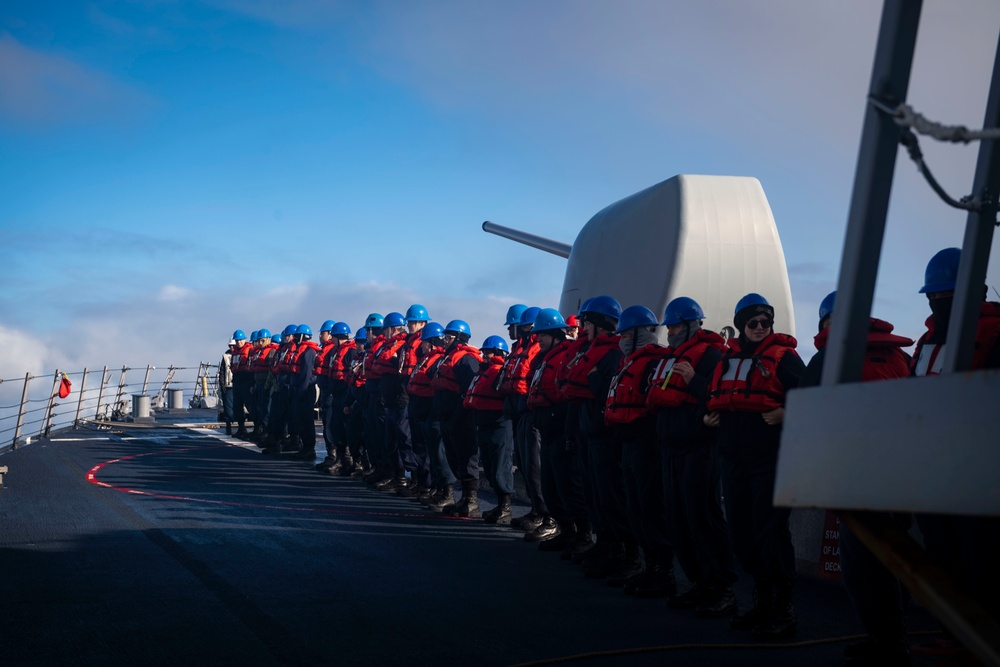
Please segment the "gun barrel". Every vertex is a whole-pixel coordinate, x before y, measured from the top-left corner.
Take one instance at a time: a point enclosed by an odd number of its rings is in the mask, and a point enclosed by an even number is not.
[[[569,258],[572,246],[567,244],[526,232],[503,226],[486,220],[482,225],[484,231],[539,249],[564,258]]]

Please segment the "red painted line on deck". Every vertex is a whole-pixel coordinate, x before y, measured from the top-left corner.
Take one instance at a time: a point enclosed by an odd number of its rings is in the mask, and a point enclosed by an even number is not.
[[[214,500],[134,489],[100,481],[97,476],[98,472],[109,465],[126,462],[139,458],[161,454],[183,453],[189,451],[211,449],[204,447],[191,447],[186,448],[146,452],[109,460],[93,466],[86,474],[87,481],[98,486],[119,492],[161,499],[225,506],[261,509],[285,510],[299,512],[309,512],[355,516],[432,519],[446,519],[468,520],[472,517],[455,517],[434,513],[376,512],[378,511],[329,509],[275,505]],[[230,445],[219,445],[225,447]]]

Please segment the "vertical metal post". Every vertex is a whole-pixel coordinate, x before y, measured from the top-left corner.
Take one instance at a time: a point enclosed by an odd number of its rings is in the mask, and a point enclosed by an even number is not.
[[[78,403],[74,421],[74,427],[78,427],[80,423],[80,416],[84,399],[85,385],[88,373],[88,370],[85,366],[80,385]]]
[[[860,380],[872,302],[883,239],[893,172],[898,151],[899,131],[892,118],[869,104],[866,110],[837,291],[837,317],[833,318],[823,371],[823,385],[829,385]],[[922,0],[887,0],[884,4],[869,93],[870,97],[892,106],[906,100]]]
[[[153,367],[151,365],[147,365],[146,373],[143,382],[141,394],[145,395],[146,393],[150,372]]]
[[[29,383],[32,377],[30,373],[26,373],[24,383],[18,416],[12,443],[12,449],[16,449],[23,425],[25,409],[27,402]]]
[[[123,365],[121,372],[115,403],[116,406],[122,402],[124,393],[126,373],[129,370],[127,366]]]
[[[100,415],[100,410],[103,398],[104,388],[108,380],[108,367],[104,366],[100,387],[96,410],[95,411],[95,420],[99,419]]]
[[[985,283],[997,211],[997,199],[1000,194],[1000,148],[995,140],[983,140],[980,145],[972,193],[985,204],[982,211],[973,211],[968,214],[962,250],[943,361],[942,373],[971,370],[974,345],[983,297],[982,290]],[[1000,126],[1000,40],[998,43],[983,126],[990,129]]]
[[[42,421],[42,425],[39,432],[39,438],[48,437],[51,428],[52,414],[54,404],[61,378],[61,372],[57,369],[55,373],[54,382],[50,394]]]

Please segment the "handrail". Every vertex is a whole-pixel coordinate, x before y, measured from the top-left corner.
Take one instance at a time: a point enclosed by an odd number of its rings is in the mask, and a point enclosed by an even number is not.
[[[105,366],[99,382],[95,376],[102,370],[86,368],[72,371],[56,369],[54,373],[42,375],[27,373],[18,379],[0,379],[0,452],[16,448],[29,442],[47,437],[53,432],[79,425],[85,420],[124,421],[131,417],[131,395],[145,395],[148,389],[156,393],[150,402],[152,409],[167,409],[167,391],[181,390],[191,408],[200,405],[203,398],[217,396],[217,364],[199,361],[198,365],[131,367],[127,365]],[[63,400],[57,395],[64,375],[71,381],[70,394]],[[144,376],[128,375],[132,370],[144,372]]]

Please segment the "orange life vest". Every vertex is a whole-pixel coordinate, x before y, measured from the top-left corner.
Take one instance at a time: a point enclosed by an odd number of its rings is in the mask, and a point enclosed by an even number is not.
[[[328,357],[337,347],[332,339],[320,347],[314,362],[314,366],[313,371],[314,375],[323,377],[328,376]]]
[[[620,369],[612,381],[605,406],[605,423],[610,424],[626,424],[631,423],[651,413],[646,403],[646,393],[648,389],[643,382],[649,366],[662,357],[665,349],[655,344],[647,344],[622,359]]]
[[[495,381],[506,360],[499,355],[495,355],[490,359],[489,363],[482,365],[479,371],[473,378],[463,400],[464,408],[486,411],[498,411],[503,409],[504,397],[494,386]]]
[[[698,398],[687,390],[687,382],[678,374],[673,373],[674,364],[684,360],[696,369],[706,351],[713,348],[723,352],[726,348],[725,340],[717,333],[699,328],[692,337],[676,348],[667,347],[664,356],[657,362],[650,380],[650,387],[647,397],[647,405],[653,409],[675,407],[685,404],[694,404],[698,402]]]
[[[345,364],[346,355],[352,350],[356,349],[356,343],[352,340],[347,340],[340,343],[334,352],[328,355],[327,369],[326,374],[331,381],[348,382],[348,369]]]
[[[436,362],[444,356],[444,348],[440,347],[433,347],[429,353],[420,360],[411,373],[407,386],[407,393],[412,396],[418,396],[426,398],[433,398],[434,390],[431,384],[432,376],[430,374],[434,367]]]
[[[796,354],[795,349],[797,342],[794,337],[779,333],[772,333],[761,341],[751,357],[740,357],[742,350],[738,339],[731,339],[726,354],[715,370],[710,387],[708,410],[715,411],[767,412],[784,405],[786,391],[779,380],[777,370],[783,356],[787,353]]]
[[[318,353],[320,349],[319,345],[314,341],[308,340],[310,341],[304,341],[298,344],[292,359],[291,362],[291,372],[297,375],[301,369],[300,361],[306,350],[311,349]]]
[[[463,390],[458,383],[455,371],[455,365],[464,356],[471,355],[481,362],[482,358],[481,352],[476,348],[463,343],[459,343],[454,347],[448,350],[441,361],[437,366],[434,376],[431,380],[431,386],[434,391],[447,391],[461,395]]]
[[[526,343],[522,338],[516,341],[510,354],[506,360],[500,375],[499,390],[505,394],[525,395],[528,393],[530,369],[533,361],[540,349],[536,336],[531,335]]]
[[[862,372],[862,381],[869,381],[905,377],[910,374],[908,359],[900,348],[912,346],[914,340],[893,334],[893,324],[871,317]],[[830,331],[829,327],[819,332],[814,338],[814,343],[818,351],[826,347]]]
[[[372,340],[371,345],[368,351],[364,356],[363,362],[364,374],[368,379],[378,379],[381,375],[375,367],[375,363],[382,347],[386,342],[385,336],[380,334]]]
[[[569,399],[590,399],[594,398],[590,388],[588,377],[590,373],[609,352],[619,347],[620,336],[613,334],[605,334],[597,337],[587,346],[580,346],[574,354],[570,352],[568,360],[563,367],[558,379],[564,396]]]
[[[257,350],[257,353],[251,365],[252,370],[256,373],[263,372],[267,372],[270,368],[270,362],[269,357],[279,346],[273,343],[269,343],[269,344]]]
[[[980,318],[978,323],[972,362],[972,369],[983,368],[989,355],[1000,339],[1000,303],[992,302],[982,302],[980,310]],[[933,317],[928,317],[925,323],[928,330],[919,338],[911,363],[911,373],[916,376],[935,375],[940,374],[943,366],[943,353],[944,344],[936,344],[926,342],[934,333],[934,324]]]
[[[527,396],[527,408],[532,409],[537,409],[549,407],[565,400],[564,396],[557,382],[557,377],[563,366],[569,359],[568,354],[570,345],[568,341],[564,340],[559,342],[546,352],[542,360],[533,373]]]
[[[292,364],[296,354],[297,344],[293,342],[291,343],[287,343],[279,355],[276,366],[276,372],[279,374],[287,374],[292,373]]]
[[[239,348],[233,352],[231,363],[231,369],[234,374],[241,373],[251,373],[251,352],[254,350],[251,344],[247,343],[241,348]]]

